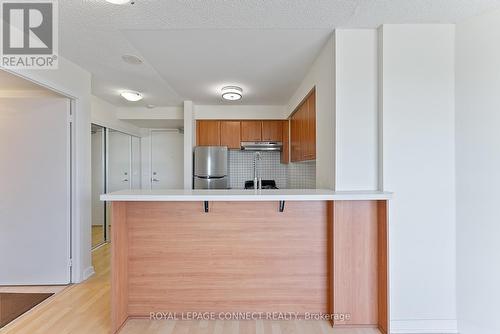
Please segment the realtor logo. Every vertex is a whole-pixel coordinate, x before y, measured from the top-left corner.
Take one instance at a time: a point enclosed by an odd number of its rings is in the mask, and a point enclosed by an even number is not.
[[[8,68],[51,69],[57,69],[57,48],[58,44],[57,25],[57,2],[54,0],[44,0],[34,1],[30,0],[20,1],[9,1],[5,0],[1,2],[1,17],[2,21],[1,30],[1,66]]]

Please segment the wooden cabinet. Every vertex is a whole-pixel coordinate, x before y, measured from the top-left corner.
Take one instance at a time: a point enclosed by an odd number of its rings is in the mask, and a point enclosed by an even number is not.
[[[261,141],[262,139],[262,121],[241,121],[241,141]]]
[[[292,154],[292,161],[298,161],[305,160],[303,157],[305,153],[300,149],[300,145],[296,147],[291,151],[290,146],[290,128],[293,127],[294,135],[298,128],[296,122],[297,116],[302,116],[303,120],[307,118],[306,112],[296,112],[291,120],[197,120],[197,126],[196,130],[197,138],[196,142],[198,146],[226,146],[230,149],[240,149],[242,141],[279,141],[283,142],[283,148],[281,158],[281,163],[289,163],[290,159],[290,151]],[[304,127],[300,126],[301,131],[307,131]],[[305,142],[305,138],[303,140],[298,142]],[[291,138],[296,138],[293,134]],[[306,135],[303,134],[301,138]]]
[[[304,125],[305,129],[304,136],[305,143],[304,150],[304,160],[312,160],[316,159],[316,108],[315,91],[313,90],[307,100],[307,111],[304,116],[305,116],[305,121]]]
[[[282,141],[283,136],[282,133],[282,125],[283,121],[277,120],[273,120],[269,121],[265,120],[266,121],[262,121],[262,140],[265,141]]]
[[[220,137],[220,121],[206,120],[197,120],[197,146],[217,146],[221,145]]]
[[[294,162],[310,160],[316,159],[316,112],[315,91],[313,90],[304,100],[295,111],[290,118],[290,134],[291,156],[291,161]]]
[[[289,120],[285,120],[283,121],[282,122],[282,140],[283,146],[281,156],[281,163],[286,164],[288,164],[290,160],[289,137],[290,126],[289,125]]]
[[[290,157],[292,162],[300,161],[300,157],[301,153],[300,148],[301,148],[300,143],[300,107],[290,118]]]
[[[241,145],[240,128],[240,121],[220,121],[220,145],[226,146],[230,149],[240,149]]]

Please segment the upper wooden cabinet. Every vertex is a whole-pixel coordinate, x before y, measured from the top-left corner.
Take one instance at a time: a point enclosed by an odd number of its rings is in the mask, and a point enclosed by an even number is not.
[[[197,120],[197,146],[220,146],[221,144],[220,121],[210,120]]]
[[[291,161],[294,162],[310,160],[316,159],[316,109],[315,92],[313,89],[295,111],[290,118],[290,132],[291,154]]]
[[[226,146],[230,149],[238,149],[241,147],[240,126],[240,121],[220,121],[220,145]]]
[[[261,141],[262,139],[262,121],[241,121],[241,141]]]
[[[289,138],[290,124],[289,120],[285,120],[283,121],[282,122],[282,138],[283,146],[281,156],[281,163],[286,164],[288,164],[290,160],[290,148],[289,144],[290,144]]]
[[[315,92],[314,89],[307,99],[307,112],[305,116],[305,125],[306,129],[305,134],[305,138],[306,144],[304,154],[304,160],[316,160],[316,103]]]
[[[292,162],[301,161],[300,128],[300,107],[290,118],[290,158]]]
[[[266,121],[262,121],[262,140],[265,141],[281,141],[283,140],[282,129],[282,125],[283,121],[279,120],[274,120],[268,121],[264,120]]]
[[[295,126],[293,132],[297,128],[293,115],[291,120],[197,120],[197,126],[196,130],[197,138],[196,142],[198,146],[226,146],[230,149],[240,149],[242,141],[279,141],[283,142],[283,147],[281,157],[281,163],[289,163],[290,159],[290,127],[292,123]],[[300,161],[299,156],[293,155],[292,161]]]

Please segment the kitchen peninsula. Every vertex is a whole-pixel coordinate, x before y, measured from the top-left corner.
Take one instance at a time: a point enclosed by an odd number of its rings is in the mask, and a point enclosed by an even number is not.
[[[301,314],[341,314],[349,316],[331,322],[335,326],[376,326],[384,333],[388,333],[388,272],[387,203],[391,195],[384,192],[338,192],[315,189],[307,190],[289,189],[285,190],[128,190],[102,195],[101,199],[112,203],[112,333],[117,333],[129,317],[149,317],[152,312],[291,312]]]

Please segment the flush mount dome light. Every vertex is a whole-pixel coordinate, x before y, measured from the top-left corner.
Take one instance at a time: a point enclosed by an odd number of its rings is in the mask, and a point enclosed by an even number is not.
[[[128,101],[134,102],[142,100],[143,98],[142,94],[138,92],[130,91],[124,91],[120,93],[121,96]]]
[[[127,55],[122,55],[122,60],[127,63],[133,65],[141,65],[143,62],[143,60],[136,56],[132,55],[125,54]]]
[[[241,100],[243,91],[242,88],[235,86],[226,86],[221,89],[222,97],[224,100],[233,101]]]

